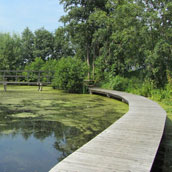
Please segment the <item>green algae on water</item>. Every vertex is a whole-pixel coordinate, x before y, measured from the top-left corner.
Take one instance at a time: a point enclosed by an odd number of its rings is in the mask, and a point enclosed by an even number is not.
[[[42,139],[46,136],[51,135],[53,131],[58,138],[57,126],[60,124],[67,127],[72,127],[76,129],[71,137],[66,138],[68,143],[67,147],[62,148],[64,152],[66,151],[65,155],[70,153],[94,137],[99,133],[109,126],[118,119],[124,114],[128,111],[128,105],[116,100],[101,96],[96,95],[80,94],[68,94],[58,90],[54,90],[50,87],[44,87],[42,92],[37,92],[37,87],[33,86],[7,86],[7,92],[3,92],[3,88],[0,87],[0,130],[0,135],[11,132],[14,134],[18,132],[22,133],[25,137],[29,137],[33,132],[35,137],[42,138]],[[53,146],[59,147],[58,142]]]

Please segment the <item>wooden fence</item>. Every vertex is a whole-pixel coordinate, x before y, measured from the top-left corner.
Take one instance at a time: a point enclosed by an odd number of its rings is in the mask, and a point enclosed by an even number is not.
[[[51,84],[52,78],[54,72],[52,71],[35,71],[17,70],[0,70],[0,84],[3,84],[4,87],[4,91],[7,91],[7,85],[37,85],[39,91],[43,91],[42,90],[43,85],[47,85]]]

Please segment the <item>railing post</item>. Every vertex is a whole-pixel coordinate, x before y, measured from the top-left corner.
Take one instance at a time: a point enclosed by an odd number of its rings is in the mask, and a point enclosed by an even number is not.
[[[43,85],[40,81],[38,84],[37,82],[38,87],[38,91],[42,91],[43,87]]]
[[[20,70],[21,71],[13,70],[0,70],[0,77],[1,77],[0,81],[4,88],[4,91],[8,90],[7,89],[7,84],[20,84],[37,85],[38,87],[38,91],[42,91],[43,89],[43,84],[51,84],[51,79],[50,72],[48,73],[49,72],[45,73],[48,75],[44,75],[44,73],[42,73],[46,71],[28,71]],[[33,78],[29,79],[30,76],[32,76],[31,72],[33,73],[34,72]],[[26,75],[22,72],[27,72]],[[47,82],[45,82],[43,81],[47,79]],[[20,79],[20,78],[24,78],[25,79]],[[34,81],[31,80],[35,79],[34,80]]]
[[[7,89],[7,84],[4,80],[3,84],[4,86],[4,90],[6,93]]]
[[[42,91],[43,87],[43,85],[40,81],[40,90],[38,91]]]
[[[38,77],[38,83],[40,83],[40,72],[39,70]]]
[[[17,74],[18,76],[17,70],[16,73],[15,80],[17,83],[18,79]]]
[[[5,81],[5,76],[6,72],[4,70],[3,77],[3,81]]]

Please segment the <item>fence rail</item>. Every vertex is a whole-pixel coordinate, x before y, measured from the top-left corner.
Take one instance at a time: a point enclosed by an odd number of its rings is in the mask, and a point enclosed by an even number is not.
[[[25,85],[23,84],[30,85],[37,85],[39,91],[43,91],[42,90],[43,85],[47,85],[51,84],[52,79],[53,71],[36,71],[18,70],[0,70],[0,84],[3,84],[4,88],[4,91],[7,91],[7,85],[11,84],[15,85]]]

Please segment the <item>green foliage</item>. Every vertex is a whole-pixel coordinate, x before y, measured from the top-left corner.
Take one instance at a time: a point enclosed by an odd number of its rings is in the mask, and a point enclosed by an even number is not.
[[[7,69],[5,70],[11,69],[15,69],[20,68],[20,64],[22,63],[21,56],[21,41],[20,36],[19,36],[15,34],[11,36],[10,34],[0,34],[0,69]]]
[[[121,91],[125,91],[127,89],[129,80],[126,78],[120,76],[116,76],[114,77],[110,77],[109,82],[108,84],[105,84],[105,87],[109,87],[111,89]]]
[[[42,79],[43,81],[52,82],[52,80],[54,77],[55,72],[57,67],[58,61],[54,59],[49,59],[49,60],[45,62],[41,68],[41,71],[46,71],[43,73],[43,77],[45,78]],[[48,79],[47,77],[48,75]]]
[[[34,34],[29,30],[31,29],[27,28],[22,32],[22,41],[21,39],[22,47],[22,59],[23,63],[27,64],[33,61],[34,61],[34,53],[33,55],[34,47],[34,38],[35,40]]]
[[[94,79],[98,85],[102,85],[107,88],[126,91],[151,97],[162,102],[165,99],[171,101],[170,97],[172,93],[172,35],[172,2],[169,0],[158,0],[154,1],[140,0],[93,0],[80,0],[75,1],[67,0],[59,0],[64,6],[64,10],[68,13],[60,19],[64,23],[64,27],[57,28],[54,35],[43,28],[38,30],[33,33],[27,28],[23,31],[21,39],[19,35],[0,34],[0,69],[20,69],[24,68],[28,70],[45,70],[50,71],[51,69],[56,71],[56,75],[50,74],[54,78],[52,86],[72,92],[79,92],[82,88],[82,81],[85,76],[85,62],[87,62],[88,70],[88,79]]]
[[[105,75],[109,75],[108,71],[106,71],[107,67],[106,62],[105,64],[105,60],[103,56],[102,56],[98,58],[97,58],[95,62],[95,79],[96,83],[99,82],[104,81],[107,76]]]
[[[70,39],[68,32],[63,27],[59,27],[55,32],[54,41],[54,49],[53,58],[56,59],[60,59],[62,57],[73,56],[74,54],[72,45],[69,39]]]
[[[111,0],[96,0],[92,1],[88,0],[73,1],[67,0],[59,0],[64,6],[64,10],[67,12],[66,15],[61,17],[61,21],[64,23],[64,27],[58,28],[55,33],[51,33],[43,28],[36,30],[33,34],[27,27],[23,32],[21,36],[17,35],[4,34],[0,34],[0,69],[23,69],[27,65],[34,61],[35,57],[39,57],[47,64],[43,67],[49,70],[51,65],[49,60],[55,59],[58,60],[61,58],[70,56],[82,60],[83,63],[87,62],[88,69],[88,74],[87,78],[96,81],[96,83],[106,83],[111,82],[111,87],[118,85],[116,89],[132,90],[132,85],[138,90],[141,90],[141,94],[149,96],[151,94],[150,90],[152,86],[147,80],[153,82],[153,87],[164,89],[169,82],[169,73],[172,73],[172,24],[171,20],[172,12],[172,4],[170,1],[160,0],[155,1],[137,0],[138,1],[130,0],[131,1],[123,0],[119,1]],[[133,73],[137,73],[138,71],[142,74],[139,76],[144,84],[138,89],[135,83],[131,79],[130,75]],[[128,84],[127,89],[125,85],[120,84],[118,80],[122,82],[122,78],[114,79],[118,75],[127,78],[130,77]],[[39,65],[36,70],[40,70]],[[112,76],[109,82],[109,76]]]
[[[141,89],[140,90],[140,95],[142,95],[146,97],[151,97],[152,95],[152,91],[154,88],[154,83],[150,80],[145,80],[145,81],[142,85]]]
[[[46,61],[41,68],[41,70],[49,72],[51,72],[55,71],[56,67],[58,63],[58,61],[54,59],[49,59],[51,60]]]
[[[23,74],[27,77],[25,78],[29,78],[30,81],[37,81],[37,77],[40,70],[41,73],[41,81],[47,82],[51,82],[54,76],[54,75],[58,61],[54,59],[50,59],[45,62],[40,58],[36,57],[34,61],[30,63],[25,66],[25,72]]]
[[[147,56],[146,60],[147,68],[147,77],[148,77],[155,81],[155,84],[158,86],[164,86],[167,82],[168,81],[167,76],[167,72],[168,68],[171,72],[172,66],[171,51],[171,47],[169,43],[163,40],[159,40],[156,44],[154,49],[153,52],[147,51]]]
[[[38,58],[34,58],[36,59],[31,63],[25,66],[25,71],[27,72],[24,72],[24,75],[27,77],[25,78],[29,78],[29,81],[37,81],[38,77],[38,71],[42,71],[40,70],[42,69],[44,65],[44,61],[40,58],[36,57]]]
[[[44,61],[52,57],[53,51],[54,38],[52,34],[53,33],[51,33],[43,28],[39,29],[35,31],[34,48],[34,57],[41,57]]]
[[[68,92],[81,92],[83,87],[83,81],[85,76],[86,70],[85,65],[79,60],[75,58],[67,57],[69,58],[63,58],[59,60],[57,65],[56,68],[56,72],[53,81],[53,87],[60,89],[65,90]]]
[[[120,76],[116,76],[115,78],[110,81],[110,85],[114,90],[118,90],[122,91],[126,90],[126,89],[128,85],[128,79]]]
[[[40,71],[44,64],[44,62],[40,57],[36,57],[38,58],[35,58],[34,62],[30,63],[31,64],[26,65],[25,70],[32,71]]]

